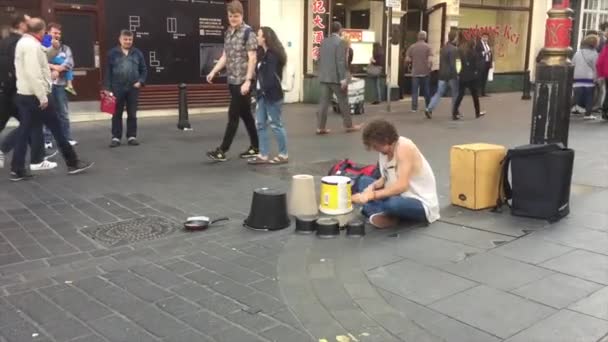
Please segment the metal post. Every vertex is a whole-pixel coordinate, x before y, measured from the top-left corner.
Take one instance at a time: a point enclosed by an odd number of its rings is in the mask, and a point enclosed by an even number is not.
[[[187,131],[192,130],[191,125],[189,122],[188,104],[187,95],[187,85],[183,83],[178,85],[179,93],[179,117],[177,127],[181,130]]]
[[[386,86],[387,108],[387,112],[391,113],[391,62],[392,58],[391,53],[391,44],[390,40],[391,30],[390,30],[392,22],[392,7],[387,8],[386,33],[386,49],[387,53],[385,57],[386,59]]]
[[[567,146],[568,141],[573,75],[573,66],[569,57],[571,53],[570,42],[570,34],[572,26],[572,17],[573,11],[569,8],[570,0],[553,0],[553,7],[548,13],[546,25],[545,46],[542,51],[543,58],[537,65],[536,69],[535,86],[532,115],[531,135],[530,142],[534,144],[561,143]]]
[[[531,98],[531,87],[530,76],[530,72],[531,71],[527,70],[524,75],[523,92],[521,100],[530,100]]]

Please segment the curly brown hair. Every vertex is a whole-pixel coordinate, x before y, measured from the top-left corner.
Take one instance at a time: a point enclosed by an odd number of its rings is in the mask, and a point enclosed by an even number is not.
[[[399,137],[397,130],[393,124],[387,121],[382,119],[378,119],[371,122],[365,125],[362,136],[364,145],[369,149],[375,144],[390,145],[398,141]]]

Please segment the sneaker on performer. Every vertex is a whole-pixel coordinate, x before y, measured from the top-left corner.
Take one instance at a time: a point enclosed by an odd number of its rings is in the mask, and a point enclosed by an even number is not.
[[[207,152],[207,157],[214,161],[224,162],[227,161],[227,157],[225,153],[219,148],[215,149],[217,150]]]
[[[239,155],[241,159],[247,159],[252,158],[258,155],[259,153],[259,149],[252,146],[253,147],[249,147],[249,149],[243,152]]]
[[[68,142],[69,142],[71,146],[75,146],[78,145],[78,141],[74,140],[68,140]]]
[[[33,176],[31,174],[24,171],[22,172],[11,172],[10,177],[9,179],[14,182],[16,182],[31,179]]]
[[[30,167],[31,171],[45,171],[55,169],[58,165],[57,163],[46,160],[44,160],[44,161],[38,164],[31,164]]]
[[[4,154],[4,153],[0,151],[0,168],[4,168],[5,159]]]
[[[83,172],[87,170],[93,166],[94,164],[95,163],[91,162],[78,161],[76,165],[74,166],[69,166],[68,169],[68,174],[71,175],[75,175]]]

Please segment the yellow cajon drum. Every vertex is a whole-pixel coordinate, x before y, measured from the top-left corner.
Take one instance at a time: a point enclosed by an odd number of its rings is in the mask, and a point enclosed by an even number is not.
[[[474,210],[478,210],[495,207],[498,197],[499,186],[501,171],[501,162],[506,154],[506,150],[504,146],[481,143],[458,145],[452,147],[450,155],[451,189],[451,200],[452,204]]]

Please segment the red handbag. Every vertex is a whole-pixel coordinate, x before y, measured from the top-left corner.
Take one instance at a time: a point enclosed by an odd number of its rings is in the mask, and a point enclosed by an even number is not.
[[[116,97],[108,92],[102,91],[100,94],[101,101],[100,102],[100,111],[107,114],[114,115],[116,111]]]

